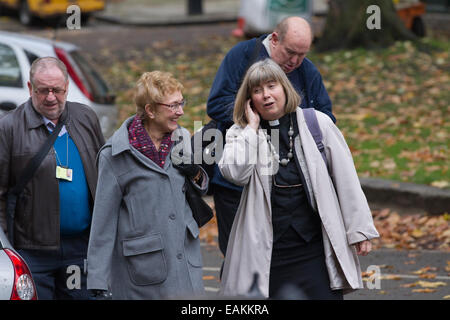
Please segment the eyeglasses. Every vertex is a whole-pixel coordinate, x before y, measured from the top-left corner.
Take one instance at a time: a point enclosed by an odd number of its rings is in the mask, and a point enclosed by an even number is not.
[[[46,96],[51,92],[55,95],[60,95],[65,93],[66,91],[65,89],[59,88],[38,88],[34,90],[36,91],[35,92],[39,94],[39,95]]]
[[[165,106],[169,108],[174,112],[177,111],[180,106],[182,110],[186,104],[186,100],[182,100],[181,102],[177,103],[170,104],[158,103],[159,104]]]

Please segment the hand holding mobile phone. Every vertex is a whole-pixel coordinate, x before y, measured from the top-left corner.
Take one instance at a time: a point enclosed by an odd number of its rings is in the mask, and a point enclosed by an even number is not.
[[[259,127],[260,120],[260,116],[255,107],[251,99],[248,99],[246,104],[246,108],[245,112],[248,124],[251,127],[257,131]]]

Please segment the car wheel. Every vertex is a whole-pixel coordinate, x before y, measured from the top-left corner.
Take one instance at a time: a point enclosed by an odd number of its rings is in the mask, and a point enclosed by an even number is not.
[[[19,19],[22,25],[29,26],[33,24],[33,17],[29,9],[28,1],[26,0],[22,0],[20,4],[19,11]]]

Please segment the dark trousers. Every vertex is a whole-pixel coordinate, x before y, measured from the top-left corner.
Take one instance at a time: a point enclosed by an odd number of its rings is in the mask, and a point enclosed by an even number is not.
[[[84,261],[87,255],[87,249],[89,237],[88,233],[77,236],[61,238],[61,244],[59,250],[33,250],[25,249],[17,250],[27,263],[30,269],[37,291],[38,299],[47,300],[80,300],[89,299],[89,293],[87,289],[86,278],[84,271]]]
[[[269,297],[273,299],[317,300],[343,300],[343,295],[342,290],[331,290],[328,272],[326,267],[322,236],[318,234],[308,243],[300,237],[294,228],[290,227],[282,236],[278,241],[274,243],[272,254],[269,287]]]
[[[239,205],[242,192],[235,190],[216,185],[214,185],[214,196],[213,194],[218,227],[219,248],[223,255],[225,256],[230,233],[235,216]]]

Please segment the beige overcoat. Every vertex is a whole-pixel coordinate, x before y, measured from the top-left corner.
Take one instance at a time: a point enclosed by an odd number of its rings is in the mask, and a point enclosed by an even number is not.
[[[326,265],[329,275],[331,289],[344,289],[344,293],[363,288],[360,266],[356,251],[353,245],[363,240],[379,237],[367,201],[360,184],[350,151],[342,134],[327,115],[318,111],[316,113],[322,133],[330,174],[307,126],[301,109],[297,108],[296,112],[299,134],[294,140],[295,152],[303,171],[312,202],[311,204],[321,217]],[[226,179],[238,185],[245,186],[232,228],[228,244],[221,285],[221,293],[225,295],[246,295],[251,285],[254,273],[259,275],[259,289],[267,298],[269,290],[269,279],[273,234],[271,216],[271,176],[278,171],[278,156],[268,142],[264,131],[260,128],[257,132],[248,126],[244,128],[234,124],[227,132],[225,148],[219,164],[220,171]]]

